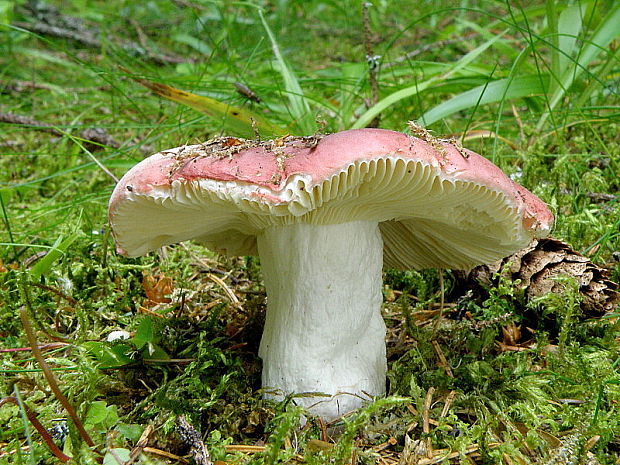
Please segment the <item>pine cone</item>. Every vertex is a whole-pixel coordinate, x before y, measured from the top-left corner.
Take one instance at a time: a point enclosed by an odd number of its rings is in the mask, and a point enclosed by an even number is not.
[[[521,280],[519,285],[523,290],[527,301],[535,297],[541,296],[550,292],[555,293],[561,292],[563,286],[553,278],[563,275],[575,278],[579,284],[579,291],[582,296],[581,307],[587,316],[600,316],[615,309],[620,300],[620,294],[618,284],[610,280],[606,270],[594,264],[586,257],[573,250],[565,243],[555,239],[550,238],[532,241],[529,246],[510,256],[489,265],[481,265],[470,271],[465,277],[468,287],[475,289],[481,286],[489,287],[497,284],[497,273],[505,269],[511,280]]]

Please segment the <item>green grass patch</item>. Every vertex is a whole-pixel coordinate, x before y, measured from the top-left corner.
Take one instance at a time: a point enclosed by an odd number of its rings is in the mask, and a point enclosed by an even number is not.
[[[328,427],[310,416],[301,429],[293,398],[277,404],[262,398],[258,351],[266,302],[256,257],[224,257],[192,244],[177,245],[135,260],[116,255],[107,223],[107,201],[117,178],[150,153],[219,136],[306,135],[366,126],[380,115],[381,127],[403,131],[411,119],[437,133],[463,138],[465,145],[484,155],[550,205],[557,218],[553,235],[608,269],[612,280],[620,283],[620,59],[620,4],[612,0],[553,1],[377,2],[370,8],[370,27],[379,61],[377,102],[372,102],[359,1],[257,2],[194,1],[80,2],[0,2],[0,114],[0,397],[16,399],[0,405],[0,463],[56,463],[54,455],[27,415],[33,411],[60,449],[77,463],[115,463],[114,454],[125,460],[147,426],[155,426],[147,445],[180,456],[190,453],[176,420],[183,415],[199,432],[214,461],[255,464],[298,463],[421,463],[433,454],[448,463],[527,464],[560,462],[615,464],[620,453],[620,365],[618,308],[602,317],[583,314],[577,282],[563,281],[563,291],[524,304],[522,292],[514,282],[502,279],[482,297],[456,294],[459,276],[445,271],[444,296],[437,270],[384,271],[384,312],[388,329],[388,396]],[[19,317],[26,311],[48,365],[100,453],[89,447],[55,396],[32,354]],[[171,463],[158,454],[142,452],[135,463]],[[210,275],[220,277],[242,302],[237,306]],[[508,343],[506,332],[519,327],[521,347]],[[127,339],[107,340],[113,331],[126,331]],[[238,92],[238,82],[248,87],[257,98]],[[132,79],[148,81],[157,94]],[[250,454],[238,445],[255,446]]]

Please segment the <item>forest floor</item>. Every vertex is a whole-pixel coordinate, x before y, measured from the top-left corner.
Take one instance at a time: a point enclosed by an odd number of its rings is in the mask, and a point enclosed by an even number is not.
[[[612,0],[550,1],[376,2],[365,10],[358,0],[251,2],[156,0],[145,2],[80,0],[73,2],[0,2],[0,369],[0,463],[158,464],[162,463],[459,464],[620,464],[620,316],[616,291],[620,278],[620,4]],[[582,263],[555,276],[552,290],[538,295],[522,280],[514,273],[468,275],[451,270],[385,271],[383,315],[388,327],[388,395],[329,425],[311,415],[303,428],[293,399],[278,403],[262,399],[259,348],[265,310],[265,295],[258,258],[221,256],[193,243],[172,244],[138,259],[117,255],[107,221],[107,202],[118,178],[151,153],[224,135],[254,137],[249,117],[258,121],[260,136],[313,135],[372,125],[405,132],[412,119],[440,137],[453,137],[490,160],[549,205],[555,215],[554,240],[535,246],[558,259],[541,263],[539,272],[560,263]],[[130,339],[110,341],[113,331],[125,331]],[[156,95],[152,89],[176,98],[177,102]]]

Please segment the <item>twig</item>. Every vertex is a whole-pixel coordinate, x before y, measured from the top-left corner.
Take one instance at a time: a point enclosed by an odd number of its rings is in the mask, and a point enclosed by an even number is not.
[[[0,92],[12,92],[21,93],[27,90],[54,90],[53,87],[47,84],[43,84],[32,81],[24,81],[17,80],[13,81],[0,81]]]
[[[105,129],[98,127],[94,127],[85,129],[80,132],[80,137],[88,142],[89,149],[96,148],[99,146],[106,146],[114,148],[119,148],[121,144],[112,137]]]
[[[424,403],[424,408],[422,413],[423,423],[423,433],[430,434],[430,410],[432,403],[433,396],[435,389],[434,387],[430,387],[427,392]],[[427,447],[426,447],[429,459],[433,457],[433,451],[432,444],[430,436],[427,440]]]
[[[224,445],[226,452],[240,452],[249,454],[254,453],[264,452],[266,448],[265,446],[243,445],[236,445],[233,444],[229,445]],[[317,439],[313,441],[318,441]],[[331,443],[328,444],[332,445]]]
[[[73,140],[101,170],[116,182],[120,180],[100,162],[78,139],[63,131],[31,118],[10,113],[0,113],[0,122],[29,126],[35,129],[50,133],[59,136],[67,136]],[[98,128],[91,128],[81,131],[80,138],[87,140],[94,137],[94,142],[99,142],[116,148],[121,145],[117,142],[102,129]]]
[[[147,37],[139,23],[135,19],[131,18],[127,18],[135,30],[137,34],[140,45],[146,50],[148,49],[148,43]]]
[[[72,306],[78,306],[78,301],[72,297],[65,294],[59,290],[51,286],[33,282],[30,282],[29,285],[51,292],[61,298],[69,302]]]
[[[439,267],[438,272],[440,287],[440,296],[439,311],[434,321],[433,326],[433,331],[436,331],[440,323],[440,321],[443,317],[443,313],[445,304],[445,291],[444,282],[443,269]]]
[[[178,364],[182,365],[184,364],[188,364],[196,360],[197,359],[191,358],[188,358],[184,359],[146,359],[141,362],[148,364],[150,363],[153,364]]]
[[[168,459],[175,460],[181,463],[185,464],[189,463],[189,461],[180,456],[171,453],[160,449],[149,447],[144,447],[143,450],[145,452],[160,456]]]
[[[41,350],[53,350],[58,349],[64,347],[70,346],[72,344],[61,342],[57,342],[55,343],[51,343],[40,345],[39,348]],[[33,349],[30,347],[22,347],[18,348],[0,349],[0,353],[21,352],[26,351],[30,351]]]
[[[235,307],[241,308],[241,303],[237,297],[231,289],[227,285],[223,280],[216,276],[210,273],[209,272],[206,276],[215,283],[221,287],[232,302]]]
[[[321,417],[317,417],[316,421],[317,421],[319,429],[321,436],[321,440],[327,442],[329,438],[328,429],[326,421],[322,418]]]
[[[446,396],[444,406],[440,415],[441,418],[445,417],[447,414],[457,394],[457,391],[453,390]]]
[[[149,440],[149,437],[152,433],[154,429],[152,425],[149,424],[144,430],[136,444],[132,449],[130,453],[129,459],[123,465],[132,465],[142,452],[147,445]]]
[[[397,444],[398,444],[398,442],[394,437],[390,437],[388,440],[383,443],[376,446],[372,447],[373,452],[380,452],[393,446]]]
[[[62,132],[55,128],[47,124],[33,119],[28,117],[22,116],[9,112],[7,113],[0,113],[0,122],[19,125],[28,126],[41,131],[53,134],[59,136],[63,136]]]
[[[0,406],[6,403],[12,403],[23,409],[28,419],[40,435],[50,450],[58,459],[64,463],[68,462],[71,458],[63,453],[58,446],[54,443],[53,439],[49,433],[38,420],[36,414],[27,406],[23,402],[20,404],[16,397],[7,397],[0,400]]]
[[[97,48],[101,46],[101,42],[93,35],[93,31],[88,30],[78,31],[69,29],[40,22],[35,23],[23,22],[18,21],[13,23],[13,25],[34,33],[44,35],[49,35],[54,37],[72,40],[87,46]]]
[[[592,192],[588,192],[587,191],[586,196],[595,203],[601,203],[605,202],[614,201],[620,198],[618,195],[606,193]]]
[[[34,356],[40,366],[52,392],[57,399],[68,413],[83,440],[98,454],[102,455],[85,429],[72,406],[68,401],[59,388],[58,383],[52,371],[45,361],[36,339],[32,325],[28,317],[26,308],[20,309],[20,316],[26,335]]]
[[[457,458],[461,456],[463,452],[459,451],[445,453],[448,451],[441,451],[441,454],[429,459],[423,459],[417,462],[417,465],[430,465],[439,464],[447,460]],[[480,449],[480,445],[475,444],[464,449],[467,456],[474,454]],[[488,443],[485,447],[492,448],[497,448],[501,443]]]
[[[47,255],[48,251],[49,250],[44,250],[37,252],[23,260],[23,266],[27,268],[29,267],[35,262]]]
[[[379,98],[377,74],[380,66],[379,61],[381,57],[374,54],[373,39],[370,24],[369,9],[373,4],[369,2],[362,2],[362,14],[364,33],[364,42],[366,54],[366,60],[368,64],[369,80],[371,95],[370,101],[366,104],[369,108],[373,106],[377,103]],[[368,127],[378,127],[380,122],[380,115],[377,115],[368,125]]]
[[[522,141],[526,138],[525,137],[524,128],[522,120],[515,104],[511,102],[511,109],[517,123],[517,125],[519,129],[519,140]]]
[[[436,353],[439,359],[439,364],[445,371],[448,376],[454,378],[454,376],[449,364],[439,344],[436,340],[432,340],[431,342]]]
[[[91,48],[102,48],[102,43],[98,36],[100,31],[93,29],[87,29],[83,28],[76,30],[61,26],[48,24],[40,21],[35,23],[25,22],[17,22],[11,23],[15,26],[37,34],[72,40]],[[164,64],[177,64],[190,62],[191,60],[185,58],[164,54],[154,53],[133,42],[121,41],[119,46],[127,52],[143,56],[157,63]]]
[[[25,126],[61,137],[68,134],[54,126],[26,116],[19,115],[9,112],[7,113],[0,113],[0,122]],[[105,129],[94,127],[82,130],[79,137],[87,142],[93,143],[92,145],[102,145],[114,148],[119,148],[121,144],[112,137]]]
[[[0,80],[0,93],[13,92],[18,93],[22,93],[26,91],[43,90],[60,92],[65,93],[76,93],[91,92],[94,90],[106,91],[111,89],[112,86],[104,85],[85,87],[56,87],[49,84],[32,81],[15,80],[7,81]]]
[[[149,315],[158,318],[163,319],[168,318],[164,315],[158,313],[139,304],[138,309],[138,313],[141,313]]]
[[[71,138],[103,172],[113,179],[117,184],[119,179],[109,170],[82,144],[76,138],[65,132],[57,129],[39,121],[26,117],[9,113],[0,113],[0,122],[4,122],[12,124],[17,124],[30,126],[36,129],[59,136],[67,136]],[[101,128],[92,128],[81,131],[80,138],[87,140],[91,139],[95,142],[99,142],[117,148],[121,145],[117,142]]]

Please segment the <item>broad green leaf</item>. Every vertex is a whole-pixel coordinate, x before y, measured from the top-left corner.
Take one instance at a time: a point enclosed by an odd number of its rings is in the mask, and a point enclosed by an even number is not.
[[[104,422],[108,415],[108,409],[106,403],[103,401],[93,401],[89,408],[84,422],[93,425]]]
[[[154,333],[153,324],[151,319],[147,317],[148,318],[143,318],[139,325],[133,338],[132,337],[129,341],[133,343],[137,349],[140,349],[145,346],[145,345],[154,341]]]
[[[310,135],[316,133],[317,127],[315,117],[311,112],[308,102],[304,95],[303,91],[294,73],[288,66],[281,53],[277,42],[273,34],[260,9],[258,11],[262,23],[271,43],[273,52],[279,66],[279,70],[284,82],[284,87],[289,99],[291,114],[295,120],[296,124],[303,133],[298,135]]]
[[[493,44],[502,37],[503,33],[498,35],[478,47],[465,55],[448,70],[444,74],[432,78],[415,85],[404,88],[389,95],[370,108],[353,124],[352,128],[364,128],[378,115],[399,101],[412,96],[423,91],[432,86],[444,80],[463,69],[476,59]]]
[[[118,422],[118,407],[115,405],[107,405],[105,401],[92,401],[90,404],[84,420],[84,424],[87,429],[94,429],[98,431],[105,431]]]
[[[71,244],[78,238],[78,234],[74,233],[66,238],[59,236],[47,254],[39,260],[36,263],[30,270],[30,274],[33,280],[34,281],[38,281],[42,275],[48,273],[55,261],[62,256]]]
[[[133,363],[134,361],[127,354],[134,350],[132,346],[122,343],[118,343],[112,346],[104,342],[88,341],[82,344],[82,345],[97,361],[100,367],[108,368],[121,366]]]
[[[146,349],[142,351],[142,357],[146,360],[154,359],[163,360],[167,360],[171,357],[158,345],[150,342],[146,344]]]
[[[133,442],[138,441],[141,435],[144,430],[144,426],[136,424],[119,423],[115,426],[115,430],[119,432],[121,436]]]
[[[553,94],[559,87],[562,84],[560,78],[564,72],[573,60],[574,51],[577,37],[580,33],[582,26],[582,10],[580,4],[570,5],[563,9],[558,16],[556,0],[547,0],[547,20],[550,34],[547,40],[550,45],[551,67],[551,80],[548,93]]]
[[[127,449],[123,448],[113,448],[108,451],[105,455],[103,459],[103,465],[118,465],[120,459],[124,463],[130,460],[131,455],[131,451]]]
[[[281,135],[285,134],[286,130],[274,126],[259,114],[255,112],[230,105],[208,97],[195,94],[174,88],[165,84],[157,83],[140,78],[131,77],[137,82],[151,90],[162,97],[193,108],[201,112],[210,116],[221,120],[224,128],[231,131],[236,135],[247,137],[254,137],[254,131],[252,125],[252,121],[254,121],[258,130],[262,136],[268,137]]]
[[[530,76],[518,76],[514,78],[505,78],[491,82],[487,85],[482,85],[457,95],[424,113],[419,120],[423,125],[430,125],[459,111],[475,107],[476,104],[480,105],[518,98],[537,95],[545,93],[549,80],[548,75],[532,75]]]
[[[205,56],[209,56],[212,52],[211,47],[205,42],[195,37],[185,33],[178,33],[174,35],[173,34],[172,39],[177,42],[182,43],[189,46]]]

